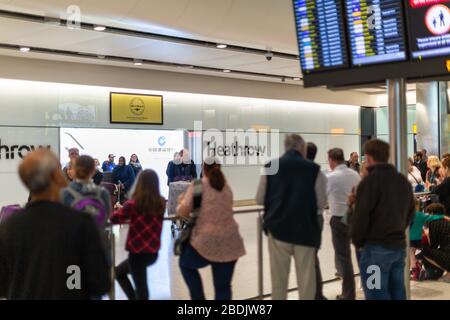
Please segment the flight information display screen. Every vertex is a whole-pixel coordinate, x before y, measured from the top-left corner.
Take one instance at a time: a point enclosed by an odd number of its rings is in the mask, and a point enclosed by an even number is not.
[[[340,68],[344,67],[348,67],[348,58],[344,33],[344,22],[342,2],[338,0],[294,0],[294,7],[300,57],[302,69],[304,73]]]
[[[402,0],[345,0],[346,14],[351,47],[351,55],[353,65],[366,65],[401,61],[405,61],[407,57]]]
[[[450,0],[407,0],[407,15],[411,52],[411,56],[416,59],[441,56],[450,55]]]

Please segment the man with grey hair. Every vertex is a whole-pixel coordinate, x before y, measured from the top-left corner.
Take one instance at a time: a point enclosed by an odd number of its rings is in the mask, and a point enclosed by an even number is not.
[[[56,156],[48,150],[38,150],[27,155],[19,167],[19,174],[23,183],[31,193],[31,200],[25,209],[9,217],[0,227],[0,296],[12,300],[73,300],[97,298],[108,292],[111,284],[107,259],[95,222],[88,214],[75,211],[59,203],[61,189],[67,185]]]
[[[326,204],[326,178],[318,165],[306,159],[306,143],[300,135],[290,134],[285,139],[285,153],[278,161],[279,170],[274,174],[268,175],[266,169],[262,174],[257,194],[257,203],[265,206],[264,223],[264,230],[268,234],[272,284],[272,299],[277,300],[285,300],[287,296],[288,283],[291,260],[294,256],[300,299],[314,300],[316,292],[316,284],[315,255],[321,243],[321,230],[318,217],[318,211],[323,210]],[[267,169],[273,166],[273,161],[264,166]]]

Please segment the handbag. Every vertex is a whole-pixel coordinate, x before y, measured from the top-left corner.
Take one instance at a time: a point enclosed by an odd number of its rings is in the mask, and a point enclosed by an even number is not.
[[[201,180],[195,180],[193,183],[194,189],[193,198],[194,196],[193,203],[193,211],[191,216],[184,224],[181,230],[179,237],[175,240],[174,249],[174,255],[179,256],[181,255],[184,249],[189,242],[192,234],[192,231],[195,225],[200,212],[201,207],[202,195],[202,184]]]
[[[425,186],[423,184],[419,183],[418,179],[410,172],[409,171],[409,175],[413,177],[417,184],[414,191],[416,193],[421,193],[425,191]]]

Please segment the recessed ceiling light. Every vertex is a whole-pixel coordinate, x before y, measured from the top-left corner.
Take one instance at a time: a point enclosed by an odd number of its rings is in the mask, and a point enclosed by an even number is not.
[[[231,73],[231,70],[227,69],[223,70],[224,73]]]
[[[224,49],[228,47],[226,44],[218,44],[215,46],[219,49]]]
[[[96,25],[98,26],[94,26],[94,30],[96,31],[100,31],[101,32],[106,30],[106,27],[104,26]]]
[[[300,77],[296,77],[292,79],[295,81],[299,81],[302,79]]]
[[[137,66],[142,66],[143,65],[143,61],[141,60],[136,60],[135,58],[134,63],[134,65]]]
[[[28,47],[20,47],[19,51],[20,50],[22,52],[29,52],[31,49]]]
[[[103,55],[98,55],[98,58],[100,59],[104,59],[107,58]]]

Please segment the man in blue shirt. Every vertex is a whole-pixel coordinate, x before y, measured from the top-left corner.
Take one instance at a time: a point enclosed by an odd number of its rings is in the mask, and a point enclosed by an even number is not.
[[[115,155],[113,154],[109,154],[108,156],[108,160],[103,163],[102,165],[102,169],[104,173],[107,172],[112,172],[116,166],[115,162],[114,164]]]

